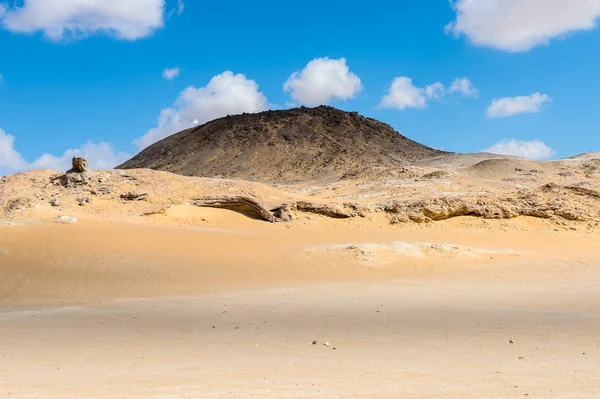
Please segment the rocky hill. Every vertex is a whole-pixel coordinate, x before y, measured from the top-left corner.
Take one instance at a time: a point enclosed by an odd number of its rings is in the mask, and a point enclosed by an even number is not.
[[[244,179],[245,180],[282,183],[320,181],[335,181],[349,175],[354,175],[365,169],[394,168],[443,154],[442,152],[422,145],[403,136],[388,125],[355,113],[349,113],[330,107],[323,106],[315,108],[305,108],[230,116],[218,119],[173,135],[147,148],[133,158],[117,168],[122,169],[147,168],[189,176]]]

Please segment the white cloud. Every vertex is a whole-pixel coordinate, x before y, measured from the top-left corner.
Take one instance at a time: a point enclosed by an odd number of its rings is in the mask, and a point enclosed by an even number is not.
[[[4,130],[0,129],[0,174],[5,170],[12,170],[16,171],[24,169],[26,165],[26,161],[24,160],[20,153],[16,151],[14,147],[15,137],[6,133]]]
[[[495,118],[506,117],[524,113],[536,113],[540,111],[544,105],[552,101],[552,100],[548,95],[537,92],[529,96],[509,97],[494,99],[486,112],[488,117]]]
[[[387,93],[382,99],[379,107],[388,108],[394,108],[402,110],[409,108],[425,108],[427,105],[427,90],[414,86],[411,79],[407,77],[395,77]],[[433,95],[435,90],[429,91]],[[437,84],[429,86],[432,87]]]
[[[315,106],[327,104],[334,99],[347,100],[354,98],[362,89],[361,81],[359,77],[350,71],[345,58],[335,59],[331,59],[327,58],[318,58],[310,61],[302,71],[293,73],[287,80],[284,85],[284,91],[291,92],[291,97],[298,103],[310,106]]]
[[[65,171],[71,168],[71,162],[73,157],[82,157],[87,159],[90,166],[90,168],[100,170],[113,168],[121,164],[131,158],[131,154],[115,151],[113,147],[108,143],[104,142],[96,143],[90,141],[76,149],[69,149],[59,156],[48,154],[44,154],[32,163],[28,165],[27,169],[51,169],[59,171]]]
[[[464,97],[476,97],[478,92],[469,79],[465,78],[456,78],[448,90],[444,84],[438,82],[428,85],[423,88],[418,87],[413,84],[412,79],[405,76],[395,77],[387,93],[383,97],[379,106],[383,108],[393,108],[401,110],[408,108],[413,108],[422,109],[427,107],[428,100],[443,101],[448,95],[455,94]]]
[[[441,83],[440,82],[436,82],[436,83],[426,86],[425,91],[428,97],[437,100],[441,100],[444,95],[446,94],[446,90],[445,86]]]
[[[99,143],[88,142],[79,148],[66,150],[62,155],[58,156],[48,154],[44,154],[32,163],[27,162],[15,148],[15,137],[6,133],[0,128],[0,175],[35,169],[51,169],[59,171],[66,171],[71,168],[71,161],[73,156],[83,157],[87,159],[92,169],[108,169],[113,168],[131,158],[130,154],[123,152],[116,152],[111,145],[103,142]]]
[[[519,156],[531,160],[541,160],[551,158],[556,152],[543,142],[537,139],[529,141],[522,141],[513,139],[511,140],[501,141],[482,151],[503,155],[508,155]]]
[[[183,0],[177,0],[177,6],[170,11],[169,10],[168,17],[170,19],[175,12],[178,15],[182,15],[183,11],[184,11],[185,5]]]
[[[37,32],[43,32],[50,40],[58,41],[68,38],[78,38],[98,34],[107,34],[123,40],[133,40],[149,36],[155,30],[163,27],[164,0],[25,0],[22,5],[9,7],[5,5],[0,11],[0,23],[4,29],[16,33],[31,34]]]
[[[198,123],[204,123],[223,116],[244,113],[254,113],[269,109],[269,103],[263,93],[259,92],[259,85],[253,80],[248,79],[242,74],[233,74],[230,70],[212,78],[205,87],[198,88],[191,86],[183,90],[177,98],[173,107],[161,110],[157,126],[147,131],[145,135],[133,142],[140,150],[172,134],[191,127]]]
[[[450,93],[454,93],[458,94],[463,97],[478,97],[478,90],[474,86],[471,81],[467,78],[456,78],[451,85],[449,89]]]
[[[595,0],[467,0],[450,0],[458,18],[446,27],[447,31],[457,36],[464,35],[475,45],[491,47],[511,52],[519,52],[526,51],[536,46],[548,43],[551,39],[564,36],[572,32],[594,29],[600,16],[600,1]]]
[[[179,75],[181,71],[179,67],[175,67],[173,68],[167,68],[164,70],[162,75],[163,77],[164,78],[168,80],[172,80],[178,76],[180,76]]]

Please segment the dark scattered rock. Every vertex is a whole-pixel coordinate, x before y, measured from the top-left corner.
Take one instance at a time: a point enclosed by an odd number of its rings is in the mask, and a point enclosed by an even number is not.
[[[90,194],[98,196],[99,195],[107,195],[112,193],[111,189],[108,187],[99,187],[94,190],[92,190],[91,189]]]
[[[85,206],[87,204],[92,202],[93,201],[89,198],[77,198],[76,201],[77,201],[79,206]]]
[[[51,206],[56,207],[60,206],[60,201],[58,199],[54,198],[49,201],[49,202]]]

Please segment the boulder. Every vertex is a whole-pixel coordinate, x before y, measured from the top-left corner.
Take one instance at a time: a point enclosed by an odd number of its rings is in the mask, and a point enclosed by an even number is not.
[[[93,179],[93,173],[90,169],[84,172],[75,172],[71,170],[60,177],[61,183],[64,186],[69,187],[79,185],[86,185]]]
[[[142,191],[132,191],[120,195],[120,198],[126,201],[135,201],[146,200],[148,196],[148,192]]]
[[[88,161],[84,158],[77,157],[73,157],[72,162],[72,169],[68,172],[82,173],[87,171],[90,170],[88,163]]]
[[[80,185],[86,185],[91,181],[93,177],[93,171],[89,168],[87,160],[83,158],[74,157],[72,160],[72,168],[64,174],[57,177],[53,180],[59,180],[61,185],[66,187],[70,187]]]

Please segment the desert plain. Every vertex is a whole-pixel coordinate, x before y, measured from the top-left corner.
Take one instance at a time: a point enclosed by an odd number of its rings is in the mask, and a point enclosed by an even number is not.
[[[144,169],[96,171],[86,184],[64,185],[64,175],[53,171],[33,171],[5,177],[0,181],[3,215],[0,225],[0,398],[8,398],[376,398],[597,398],[600,394],[600,205],[597,153],[558,161],[534,162],[485,154],[450,155],[385,171],[368,170],[334,182],[277,184],[186,176]]]

